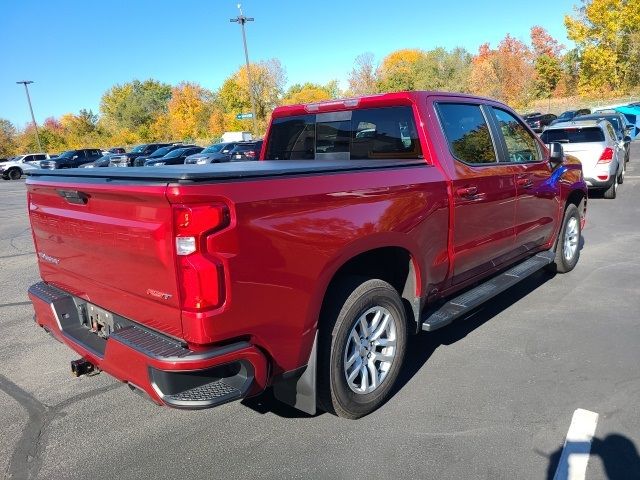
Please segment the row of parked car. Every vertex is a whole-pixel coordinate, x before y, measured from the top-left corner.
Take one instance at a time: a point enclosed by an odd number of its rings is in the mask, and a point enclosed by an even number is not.
[[[123,147],[118,147],[107,150],[88,148],[69,150],[57,155],[51,155],[44,153],[36,153],[17,156],[0,163],[0,173],[5,180],[15,180],[21,178],[28,171],[40,168],[47,169],[112,167],[157,166],[183,164],[201,165],[211,163],[257,160],[262,146],[262,140],[254,141],[238,141],[217,143],[205,148],[195,145],[178,142],[166,143],[153,143],[138,145],[127,153]]]
[[[640,108],[638,108],[638,116],[628,115],[616,109],[607,109],[595,111],[584,109],[566,111],[559,116],[537,112],[523,116],[527,124],[541,136],[542,141],[546,144],[557,142],[562,143],[564,152],[577,158],[581,161],[585,179],[590,189],[602,191],[605,198],[615,199],[619,187],[624,181],[626,170],[626,164],[629,160],[631,142],[638,133],[636,118],[640,118]]]

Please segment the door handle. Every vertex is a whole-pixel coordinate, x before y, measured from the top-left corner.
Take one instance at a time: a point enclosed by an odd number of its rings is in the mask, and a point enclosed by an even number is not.
[[[466,187],[463,187],[456,190],[457,195],[461,197],[472,197],[476,195],[478,191],[477,187],[475,186],[470,186]]]
[[[517,186],[519,186],[523,188],[531,188],[533,185],[533,183],[531,179],[527,178],[521,178],[516,180],[518,181],[516,182]]]

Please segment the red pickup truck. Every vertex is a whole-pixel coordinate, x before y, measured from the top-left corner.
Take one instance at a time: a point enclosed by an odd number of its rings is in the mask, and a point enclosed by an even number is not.
[[[33,172],[27,181],[29,213],[42,281],[29,289],[37,323],[82,356],[71,367],[77,376],[93,369],[107,372],[159,404],[183,408],[204,408],[258,394],[270,386],[278,399],[313,415],[317,408],[355,419],[378,408],[391,394],[403,362],[408,335],[433,331],[469,314],[481,304],[542,267],[566,273],[577,264],[588,194],[579,162],[563,155],[560,143],[547,147],[511,109],[496,101],[464,95],[433,92],[403,92],[275,109],[258,162],[120,169],[77,169]]]

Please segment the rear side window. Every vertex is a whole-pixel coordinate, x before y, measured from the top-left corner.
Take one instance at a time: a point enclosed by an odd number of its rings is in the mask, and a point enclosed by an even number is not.
[[[495,150],[488,125],[479,105],[447,103],[438,103],[437,107],[438,115],[451,150],[454,156],[461,161],[472,164],[484,164],[497,162]]]
[[[603,142],[605,139],[603,131],[598,127],[573,127],[575,128],[557,129],[549,129],[544,131],[541,136],[541,140],[546,144],[554,142],[569,143],[580,143]]]
[[[421,149],[413,114],[410,106],[395,107],[355,110],[351,120],[352,132],[351,159],[386,159],[390,158],[413,159],[421,158]]]
[[[408,106],[393,107],[375,108],[287,117],[275,119],[272,124],[265,158],[276,160],[302,160],[326,158],[333,158],[357,160],[374,159],[422,159],[422,154],[412,108]]]
[[[268,148],[266,155],[266,159],[283,160],[306,160],[315,158],[315,115],[305,115],[301,116],[297,116],[278,118],[273,120],[270,130]]]

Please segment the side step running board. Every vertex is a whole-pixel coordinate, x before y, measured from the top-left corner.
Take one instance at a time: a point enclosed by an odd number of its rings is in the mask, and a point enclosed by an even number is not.
[[[544,251],[534,256],[462,294],[445,303],[436,310],[428,311],[422,320],[422,331],[433,331],[449,324],[458,318],[467,314],[491,298],[501,293],[535,272],[554,261],[555,255],[554,251]]]

